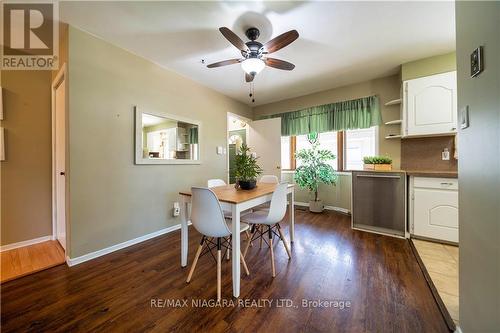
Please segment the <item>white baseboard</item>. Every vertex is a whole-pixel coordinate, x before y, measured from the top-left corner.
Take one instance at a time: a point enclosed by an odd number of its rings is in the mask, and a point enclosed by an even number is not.
[[[351,213],[350,210],[344,208],[332,206],[327,206],[323,207],[327,210],[330,210],[339,212],[345,214],[349,214]],[[309,203],[295,201],[294,204],[297,206],[305,207],[309,207]]]
[[[149,234],[144,235],[118,244],[93,252],[74,258],[66,257],[66,261],[68,266],[74,266],[82,263],[105,255],[122,249],[145,241],[180,229],[182,225],[178,224],[173,226],[162,229]]]
[[[50,236],[44,236],[29,240],[27,240],[15,243],[4,245],[0,247],[0,252],[1,252],[14,249],[31,245],[51,240],[53,239],[52,235],[48,235]]]

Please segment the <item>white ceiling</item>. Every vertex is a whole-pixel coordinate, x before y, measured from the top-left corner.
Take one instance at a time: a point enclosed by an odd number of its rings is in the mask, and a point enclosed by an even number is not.
[[[272,56],[294,63],[297,67],[292,71],[283,71],[271,68],[264,69],[255,79],[256,105],[298,96],[396,73],[400,64],[429,56],[445,53],[455,49],[455,25],[454,2],[253,2],[60,2],[62,20],[213,89],[248,104],[252,104],[248,96],[249,84],[245,83],[243,72],[239,64],[209,70],[200,60],[204,58],[206,64],[222,60],[239,57],[240,53],[217,31],[220,26],[228,26],[245,41],[244,31],[251,26],[255,26],[261,30],[259,41],[263,43],[287,30],[296,29],[300,35],[299,39]]]

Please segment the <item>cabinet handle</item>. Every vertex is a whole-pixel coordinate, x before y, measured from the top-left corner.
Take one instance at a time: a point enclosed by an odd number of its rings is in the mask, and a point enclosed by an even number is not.
[[[442,182],[439,184],[446,186],[451,186],[454,184],[450,182]]]
[[[450,129],[452,130],[450,131],[455,131],[456,129],[456,127],[454,127]]]

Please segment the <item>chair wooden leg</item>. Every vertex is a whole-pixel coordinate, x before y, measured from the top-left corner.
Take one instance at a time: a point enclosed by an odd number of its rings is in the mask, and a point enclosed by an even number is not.
[[[243,255],[240,250],[240,256],[242,264],[244,268],[245,272],[247,276],[250,275],[246,262]]]
[[[203,236],[199,246],[196,253],[194,260],[187,278],[186,283],[189,283],[191,279],[193,274],[202,250],[204,243],[205,237]]]
[[[263,241],[263,230],[264,226],[260,225],[259,228],[259,232],[261,237],[260,238],[260,244],[259,248],[262,249]]]
[[[247,240],[250,244],[250,246],[253,246],[252,241],[252,236],[250,232],[248,231],[250,230],[246,230],[245,232],[247,239]]]
[[[257,229],[257,227],[256,225],[252,225],[249,232],[250,236],[243,252],[243,257],[245,257],[247,253],[250,246],[252,246],[252,240]]]
[[[283,243],[289,258],[289,259],[293,258],[291,256],[291,253],[289,247],[279,224],[278,223],[277,227],[280,237]]]
[[[221,241],[219,237],[217,240],[217,300],[220,301],[221,297]]]
[[[272,274],[273,278],[274,277],[276,276],[275,267],[274,257],[273,242],[271,227],[270,226],[268,230],[269,238],[269,244],[271,256]]]
[[[230,249],[228,248],[226,252],[226,260],[230,260]],[[232,244],[232,240],[230,235],[229,242],[229,244]]]

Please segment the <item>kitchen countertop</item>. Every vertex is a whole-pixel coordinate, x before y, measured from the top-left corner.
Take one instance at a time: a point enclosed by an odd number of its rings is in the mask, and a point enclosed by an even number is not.
[[[406,170],[394,169],[392,170],[353,170],[351,171],[356,171],[384,173],[405,173],[409,176],[427,177],[440,178],[458,178],[458,171],[446,171],[424,170]]]

